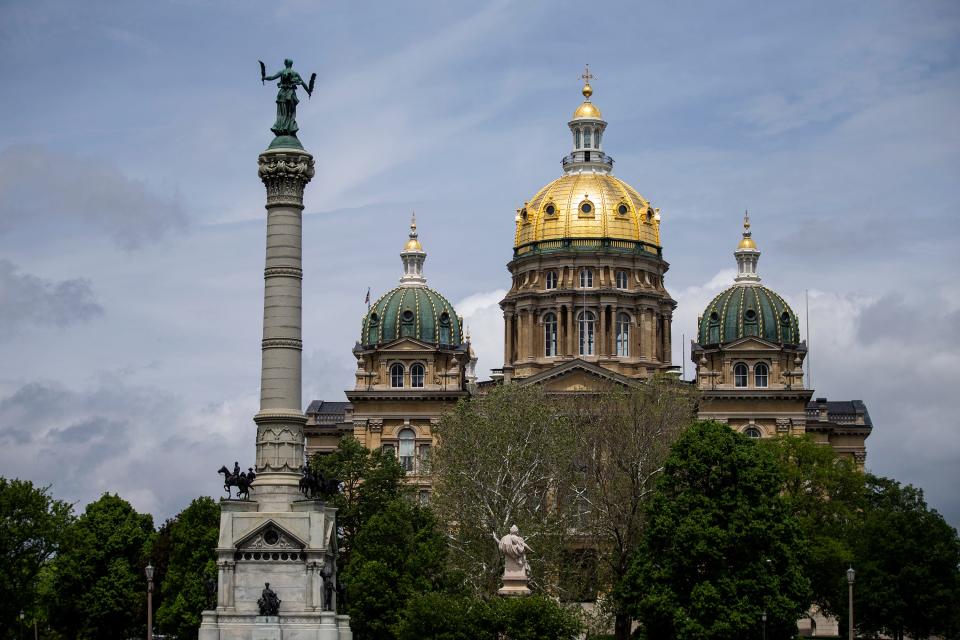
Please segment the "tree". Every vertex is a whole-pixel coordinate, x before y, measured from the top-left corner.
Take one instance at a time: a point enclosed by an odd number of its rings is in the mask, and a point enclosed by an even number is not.
[[[341,490],[329,498],[331,505],[337,508],[339,566],[346,566],[350,560],[353,542],[370,517],[380,512],[395,499],[408,494],[410,490],[402,483],[405,473],[397,459],[378,450],[371,451],[354,438],[349,436],[341,439],[336,451],[328,455],[315,455],[311,463],[314,472],[321,473],[326,479],[335,478],[341,482]]]
[[[578,454],[571,495],[575,496],[574,503],[567,507],[576,511],[578,533],[593,547],[587,557],[595,557],[599,562],[586,564],[585,570],[595,569],[599,574],[593,577],[580,573],[573,576],[572,584],[590,584],[613,595],[604,601],[614,616],[614,628],[616,640],[626,640],[631,634],[631,616],[617,597],[619,583],[627,573],[630,561],[639,548],[647,519],[646,507],[673,443],[694,420],[696,393],[690,386],[665,376],[657,376],[645,384],[631,389],[613,388],[597,395],[579,396],[563,404],[564,412],[571,420]]]
[[[784,479],[771,452],[720,423],[698,422],[681,436],[673,448],[648,509],[649,520],[641,552],[636,556],[619,595],[641,622],[646,639],[683,640],[691,639],[736,640],[760,636],[762,612],[768,612],[767,635],[771,640],[796,637],[796,621],[809,605],[809,584],[799,563],[804,551],[800,527],[780,495]]]
[[[402,609],[413,595],[446,589],[449,583],[446,567],[446,542],[430,510],[400,497],[385,505],[382,511],[371,515],[353,541],[351,557],[341,576],[346,589],[346,603],[353,630],[358,639],[386,639],[394,637],[394,626]]]
[[[198,497],[173,519],[169,526],[170,544],[169,564],[161,585],[162,602],[157,610],[156,619],[161,630],[184,640],[197,637],[202,611],[208,607],[207,581],[217,580],[216,550],[219,533],[220,507],[211,497]]]
[[[116,495],[104,494],[100,499],[89,504],[82,515],[67,528],[59,552],[50,567],[50,574],[44,584],[47,592],[43,594],[51,626],[66,637],[81,639],[121,640],[142,632],[145,618],[146,582],[143,572],[146,561],[144,554],[145,546],[153,535],[152,515],[137,513],[130,504]]]
[[[480,593],[493,594],[499,588],[502,560],[492,537],[501,536],[515,523],[536,553],[530,555],[533,587],[542,589],[556,579],[569,525],[569,513],[555,506],[572,502],[564,493],[572,486],[569,478],[575,443],[570,423],[540,387],[512,385],[499,386],[486,395],[459,402],[453,410],[442,417],[435,430],[439,443],[433,459],[434,485],[433,504],[442,523],[448,524],[452,564],[466,575],[473,589]]]
[[[928,508],[920,489],[885,478],[867,475],[867,506],[853,540],[853,566],[856,570],[854,597],[855,623],[859,632],[867,635],[883,633],[900,640],[907,636],[925,638],[933,634],[956,633],[956,611],[960,596],[960,540],[955,529],[935,510]],[[842,620],[847,618],[846,604],[838,612]],[[846,589],[846,580],[842,573],[837,579]]]
[[[841,580],[853,559],[851,542],[855,537],[855,529],[865,506],[865,475],[857,469],[853,459],[839,456],[831,446],[814,442],[810,436],[787,436],[760,441],[761,445],[772,450],[778,461],[784,480],[782,496],[786,501],[791,512],[798,520],[807,543],[807,552],[802,559],[803,569],[811,584],[812,602],[828,615],[835,615],[846,610],[847,592],[845,578]]]
[[[73,520],[71,504],[51,498],[48,487],[35,487],[30,481],[10,480],[0,477],[0,638],[15,637],[20,624],[19,615],[22,610],[32,619],[36,616],[35,608],[39,573],[47,561],[57,550],[65,531]]]

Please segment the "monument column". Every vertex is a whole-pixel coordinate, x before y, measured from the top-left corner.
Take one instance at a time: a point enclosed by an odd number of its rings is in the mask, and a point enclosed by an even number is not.
[[[301,391],[302,321],[302,217],[304,188],[315,173],[313,156],[301,148],[272,146],[259,156],[259,175],[266,188],[267,196],[266,248],[260,408],[254,419],[257,426],[255,495],[263,510],[288,510],[290,502],[297,497],[300,470],[304,460],[304,426],[307,418],[302,411]]]

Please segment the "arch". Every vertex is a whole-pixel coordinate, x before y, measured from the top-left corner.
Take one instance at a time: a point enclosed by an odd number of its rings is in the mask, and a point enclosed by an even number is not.
[[[414,467],[415,440],[416,435],[412,428],[404,428],[399,431],[398,436],[399,443],[398,450],[400,463],[405,472],[409,473],[413,471]]]
[[[549,290],[556,289],[557,287],[557,272],[554,270],[550,270],[546,272],[545,283],[545,288]]]
[[[747,387],[748,379],[748,368],[745,363],[739,362],[734,367],[734,386],[738,388],[743,388]]]
[[[592,269],[588,268],[581,268],[579,275],[580,288],[593,288],[593,273]]]
[[[552,312],[548,312],[543,316],[544,338],[544,353],[545,357],[557,357],[557,316]]]
[[[393,388],[402,388],[404,385],[404,379],[405,369],[403,364],[399,363],[393,363],[390,368],[390,386]]]
[[[423,364],[419,363],[415,363],[411,367],[410,373],[411,377],[411,387],[418,388],[423,388],[425,380],[425,368]]]
[[[595,354],[595,335],[596,315],[593,311],[587,310],[578,312],[577,317],[579,348],[579,355],[591,356]]]
[[[754,379],[755,387],[760,388],[767,388],[769,379],[769,366],[765,363],[761,362],[756,364],[754,368]]]
[[[744,435],[750,438],[758,439],[762,437],[762,433],[760,429],[755,426],[751,425],[746,427],[743,431]]]
[[[630,336],[630,327],[631,319],[629,315],[624,312],[617,313],[615,339],[616,337],[616,355],[622,357],[627,357],[631,354],[629,352]]]

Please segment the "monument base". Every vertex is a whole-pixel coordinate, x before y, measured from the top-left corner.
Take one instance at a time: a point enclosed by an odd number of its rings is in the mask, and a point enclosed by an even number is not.
[[[530,595],[531,591],[528,587],[528,581],[529,579],[524,570],[511,570],[507,569],[502,576],[502,586],[498,591],[498,595],[510,597]]]
[[[254,623],[254,627],[252,635],[252,640],[282,640],[282,633],[279,620],[279,616],[257,616]]]
[[[338,615],[331,611],[314,611],[282,613],[278,616],[260,616],[253,613],[244,613],[220,611],[203,611],[198,640],[352,640],[353,636],[349,624],[349,617],[345,615]]]

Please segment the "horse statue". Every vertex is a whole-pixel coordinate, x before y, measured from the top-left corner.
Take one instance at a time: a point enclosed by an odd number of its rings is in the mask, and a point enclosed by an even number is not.
[[[321,471],[315,473],[308,464],[304,464],[302,468],[302,474],[299,485],[300,492],[308,499],[317,499],[322,496],[328,496],[338,492],[340,483],[335,479],[326,479]]]
[[[251,469],[249,474],[239,471],[239,466],[235,464],[233,473],[224,465],[217,472],[224,475],[224,490],[228,492],[228,499],[233,499],[232,494],[231,487],[237,487],[238,494],[236,499],[243,500],[249,500],[249,488],[255,478],[255,474]]]

